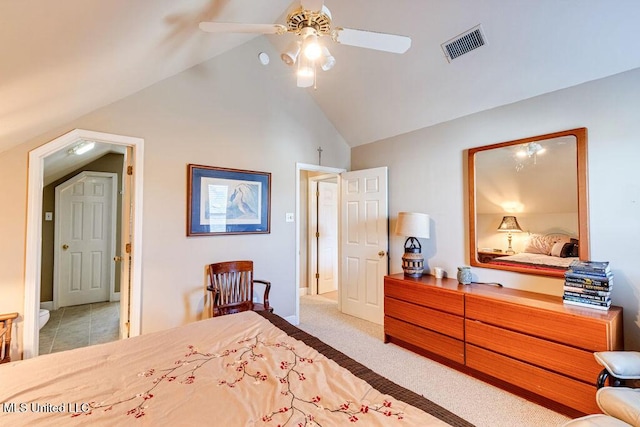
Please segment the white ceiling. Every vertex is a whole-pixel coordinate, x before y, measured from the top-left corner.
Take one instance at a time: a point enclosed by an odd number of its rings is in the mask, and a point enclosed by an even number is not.
[[[331,44],[330,48],[338,64],[330,71],[319,74],[317,90],[307,89],[351,147],[415,130],[455,118],[639,67],[640,4],[639,0],[326,0],[335,25],[411,36],[412,47],[402,55]],[[0,148],[1,152],[226,51],[250,39],[251,35],[216,35],[200,32],[198,22],[209,20],[261,23],[282,23],[290,0],[58,0],[1,1],[0,53]],[[489,44],[449,63],[444,57],[440,44],[481,23]],[[292,35],[267,37],[277,47],[286,45]]]

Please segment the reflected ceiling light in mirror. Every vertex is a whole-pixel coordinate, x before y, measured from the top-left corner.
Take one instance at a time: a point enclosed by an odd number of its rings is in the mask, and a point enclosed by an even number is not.
[[[509,202],[504,202],[500,205],[502,209],[506,212],[511,213],[519,213],[524,212],[524,206],[525,205],[520,202],[512,201],[507,201]]]
[[[546,150],[542,145],[536,142],[531,142],[526,144],[517,152],[517,156],[522,158],[525,157],[530,157],[534,156],[538,154],[543,154]]]
[[[545,153],[546,149],[538,142],[530,142],[521,146],[516,153],[516,157],[519,159],[524,159],[525,161],[528,159],[532,159],[533,165],[537,165],[537,155]],[[521,161],[516,159],[516,170],[519,171],[526,165]]]

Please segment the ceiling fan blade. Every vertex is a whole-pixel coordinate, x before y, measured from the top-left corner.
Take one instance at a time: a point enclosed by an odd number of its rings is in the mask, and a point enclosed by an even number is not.
[[[213,22],[201,22],[198,27],[205,32],[218,33],[248,33],[271,34],[283,34],[287,32],[285,25],[275,24],[253,24],[235,23]]]
[[[347,45],[384,51],[395,53],[403,53],[407,51],[411,45],[411,38],[405,36],[383,33],[355,29],[343,28],[334,29],[333,38],[336,42]]]
[[[301,5],[303,9],[303,10],[316,11],[321,11],[324,4],[324,0],[301,0]]]

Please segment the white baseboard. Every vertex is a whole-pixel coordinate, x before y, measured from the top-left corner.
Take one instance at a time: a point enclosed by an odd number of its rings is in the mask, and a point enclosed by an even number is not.
[[[308,294],[308,287],[300,287],[299,290],[299,295],[302,296],[303,296]]]
[[[283,318],[293,325],[299,325],[299,317],[294,315],[292,316],[290,316]]]

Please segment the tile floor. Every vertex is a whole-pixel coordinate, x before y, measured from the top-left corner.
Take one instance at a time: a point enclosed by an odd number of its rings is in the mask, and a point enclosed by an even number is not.
[[[64,307],[50,312],[50,319],[40,331],[39,342],[39,355],[46,354],[113,341],[119,339],[119,318],[120,302],[102,302],[83,305]]]

